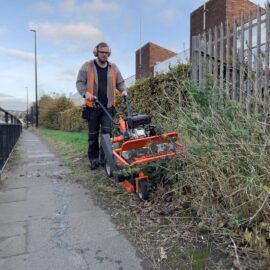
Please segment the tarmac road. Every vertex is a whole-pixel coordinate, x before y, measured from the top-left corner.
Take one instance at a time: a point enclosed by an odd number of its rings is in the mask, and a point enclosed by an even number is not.
[[[105,212],[95,205],[88,190],[77,184],[69,182],[69,171],[38,137],[32,133],[24,131],[16,148],[20,157],[16,166],[6,173],[0,191],[0,270],[81,270],[85,269],[90,270],[130,270],[151,269],[136,249],[125,237],[117,231]]]

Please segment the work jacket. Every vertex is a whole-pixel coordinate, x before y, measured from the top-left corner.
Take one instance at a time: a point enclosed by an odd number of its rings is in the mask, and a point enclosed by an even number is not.
[[[79,71],[77,78],[76,84],[77,90],[82,97],[85,97],[86,91],[97,97],[98,95],[98,76],[96,67],[93,60],[85,62]],[[122,91],[126,90],[126,88],[124,80],[116,65],[109,62],[108,61],[107,94],[108,101],[107,105],[107,109],[113,106],[116,107],[116,98],[117,90]],[[94,102],[88,101],[90,100],[85,99],[85,105],[92,107]]]

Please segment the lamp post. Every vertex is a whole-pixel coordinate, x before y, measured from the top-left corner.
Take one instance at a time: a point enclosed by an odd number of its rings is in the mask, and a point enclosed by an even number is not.
[[[36,105],[35,103],[36,111],[36,128],[38,128],[38,118],[39,114],[38,109],[38,95],[37,91],[38,93],[37,84],[37,60],[36,39],[36,30],[34,29],[30,29],[30,31],[34,33],[34,37],[35,49],[35,95],[36,103],[35,101]]]
[[[26,93],[27,101],[26,114],[26,128],[28,128],[28,87],[26,87]]]

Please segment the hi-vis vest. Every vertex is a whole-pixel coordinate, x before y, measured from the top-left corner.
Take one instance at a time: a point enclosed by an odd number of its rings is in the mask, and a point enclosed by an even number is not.
[[[95,78],[94,67],[94,63],[89,61],[88,66],[88,70],[91,70],[91,72],[88,79],[88,83],[86,89],[87,92],[93,95],[94,95],[94,86]],[[111,72],[113,88],[113,106],[116,107],[117,94],[116,83],[116,72],[117,68],[115,64],[114,63],[111,67]],[[88,100],[89,99],[85,99],[85,105],[90,106],[88,107],[93,107],[93,102]]]

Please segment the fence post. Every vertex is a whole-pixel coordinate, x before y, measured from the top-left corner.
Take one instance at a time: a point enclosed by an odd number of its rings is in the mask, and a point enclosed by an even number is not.
[[[261,19],[260,8],[258,5],[257,10],[257,35],[256,54],[256,72],[255,89],[255,113],[258,113],[259,111],[259,106],[261,103],[261,60],[262,62],[261,55]]]
[[[232,57],[232,99],[235,100],[236,100],[236,75],[237,69],[236,65],[237,49],[237,22],[235,17],[234,17],[233,34],[233,40]]]
[[[214,87],[217,87],[218,75],[218,45],[217,38],[218,40],[217,33],[217,28],[215,25],[214,32],[214,75],[213,73],[214,79]]]
[[[253,74],[252,67],[252,31],[253,33],[252,24],[252,19],[253,15],[251,9],[249,12],[249,16],[248,33],[248,78],[247,95],[246,106],[247,116],[249,117],[251,113],[251,98],[253,85],[252,78],[252,72]],[[254,93],[254,90],[253,91]]]
[[[212,53],[212,31],[210,28],[208,34],[209,35],[208,42],[208,46],[209,62],[208,68],[210,75],[212,72],[212,56],[213,58]]]
[[[201,35],[198,35],[198,58],[199,64],[198,62],[199,74],[199,86],[201,89],[202,85],[203,77],[203,71],[202,73],[203,68],[202,61],[202,48]]]
[[[242,105],[243,105],[244,83],[244,16],[242,12],[241,15],[241,22],[240,39],[240,53],[239,57],[240,63],[240,76],[239,93],[239,100],[241,104]]]
[[[219,83],[221,91],[223,91],[224,83],[224,32],[223,23],[221,23],[220,28],[220,85]]]
[[[206,32],[204,32],[203,37],[204,51],[203,66],[203,71],[204,69],[203,76],[204,76],[203,81],[203,86],[206,87],[207,81],[208,70],[207,67],[208,67],[207,62],[207,41]]]
[[[198,84],[198,50],[198,46],[197,41],[198,37],[197,36],[193,36],[192,39],[192,81],[197,84]]]
[[[228,20],[227,19],[226,26],[226,89],[228,94],[230,94],[230,28]]]
[[[265,98],[264,107],[265,121],[266,125],[268,121],[269,107],[269,64],[270,56],[269,58],[270,40],[270,5],[269,1],[267,1],[266,12],[266,45],[265,52],[266,50],[265,59],[266,62],[265,67],[265,81],[264,92]]]

